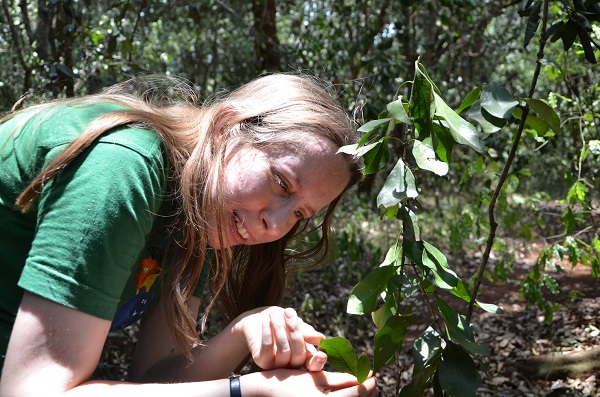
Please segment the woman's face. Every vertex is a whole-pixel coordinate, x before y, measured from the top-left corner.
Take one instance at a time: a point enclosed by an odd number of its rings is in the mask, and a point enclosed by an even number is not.
[[[220,222],[223,234],[223,246],[219,243],[215,211],[209,211],[215,218],[210,219],[209,245],[217,249],[240,245],[253,245],[275,241],[286,235],[299,220],[310,217],[325,207],[342,192],[349,181],[348,165],[342,155],[336,155],[337,146],[327,138],[309,134],[299,139],[298,145],[288,146],[243,147],[239,145],[232,145],[226,154],[223,185],[225,194],[225,207]]]

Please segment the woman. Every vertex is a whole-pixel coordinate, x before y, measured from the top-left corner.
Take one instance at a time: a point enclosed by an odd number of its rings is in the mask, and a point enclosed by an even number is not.
[[[32,108],[7,117],[0,125],[0,248],[3,256],[0,306],[2,353],[6,350],[0,388],[0,396],[59,395],[117,395],[175,393],[180,396],[230,396],[263,396],[320,395],[326,392],[339,396],[376,395],[374,378],[359,386],[351,375],[322,372],[327,356],[313,347],[324,336],[302,321],[293,310],[277,307],[283,296],[286,270],[301,263],[318,264],[327,250],[327,230],[340,195],[358,180],[360,172],[357,160],[337,152],[339,147],[357,141],[348,117],[326,90],[307,77],[274,75],[254,80],[222,100],[199,107],[184,103],[156,106],[117,91]],[[141,316],[141,324],[131,368],[132,382],[87,381],[97,365],[108,330],[127,327]],[[200,342],[195,328],[204,284],[208,283],[212,298],[202,320],[215,304],[230,324],[210,340]],[[310,217],[324,212],[319,243],[304,250],[298,245],[286,250],[288,243],[305,230]],[[264,371],[226,379],[249,354]]]

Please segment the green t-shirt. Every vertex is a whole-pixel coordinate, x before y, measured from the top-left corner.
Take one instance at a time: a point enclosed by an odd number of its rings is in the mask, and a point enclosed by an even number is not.
[[[164,142],[155,131],[138,127],[126,126],[117,128],[103,135],[46,185],[27,214],[23,215],[13,203],[32,179],[96,118],[108,112],[122,109],[118,104],[102,103],[57,106],[32,115],[28,112],[16,116],[0,125],[0,251],[2,275],[0,284],[0,366],[3,361],[14,320],[24,290],[103,319],[111,320],[115,329],[131,325],[144,312],[157,293],[161,271],[158,260],[162,246],[168,237],[165,226],[169,221],[165,208],[170,207],[166,198],[168,163]],[[206,280],[209,266],[204,266],[202,288]]]

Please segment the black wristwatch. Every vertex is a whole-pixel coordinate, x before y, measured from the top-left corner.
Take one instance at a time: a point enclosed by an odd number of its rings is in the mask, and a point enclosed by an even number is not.
[[[240,376],[233,373],[229,376],[230,384],[230,397],[242,397],[241,389],[240,384],[239,377]]]

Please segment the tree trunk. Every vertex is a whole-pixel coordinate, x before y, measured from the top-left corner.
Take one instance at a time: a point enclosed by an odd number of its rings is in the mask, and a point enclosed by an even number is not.
[[[252,0],[252,8],[254,19],[255,43],[255,53],[256,59],[261,71],[281,70],[281,59],[279,53],[279,49],[280,43],[277,36],[276,17],[276,5],[275,0]]]

